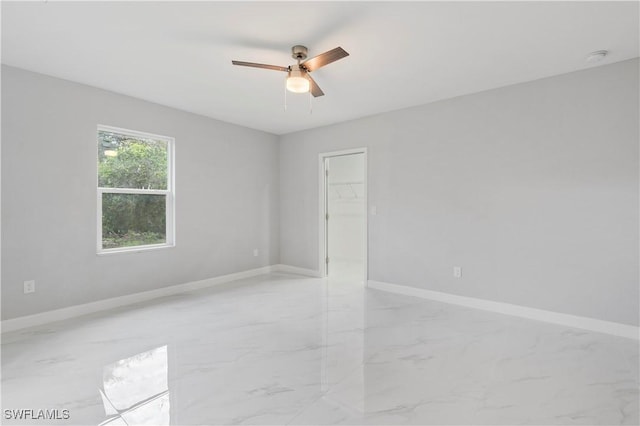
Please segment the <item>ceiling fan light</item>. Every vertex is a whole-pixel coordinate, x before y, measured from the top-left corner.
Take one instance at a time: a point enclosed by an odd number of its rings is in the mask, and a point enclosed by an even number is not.
[[[286,86],[287,90],[296,93],[305,93],[309,92],[310,88],[310,82],[303,71],[297,70],[291,70],[288,75],[286,82]]]

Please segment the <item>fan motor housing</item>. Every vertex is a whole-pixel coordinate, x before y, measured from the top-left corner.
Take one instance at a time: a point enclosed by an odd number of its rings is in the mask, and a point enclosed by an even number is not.
[[[292,47],[292,58],[297,60],[300,61],[306,59],[308,54],[308,48],[302,45],[296,45]]]

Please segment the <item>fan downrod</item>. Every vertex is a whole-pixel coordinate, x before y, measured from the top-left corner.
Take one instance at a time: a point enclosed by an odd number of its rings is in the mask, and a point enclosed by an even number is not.
[[[306,59],[307,57],[308,51],[307,47],[306,47],[302,45],[296,45],[291,48],[292,54],[292,58],[298,61],[299,62]]]

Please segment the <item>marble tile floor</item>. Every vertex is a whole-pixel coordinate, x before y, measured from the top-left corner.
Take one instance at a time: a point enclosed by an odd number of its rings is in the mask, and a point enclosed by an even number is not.
[[[353,280],[305,278],[286,274],[272,274],[35,328],[2,335],[2,424],[160,425],[233,424],[290,425],[327,424],[391,425],[400,424],[608,424],[638,424],[639,349],[636,341],[367,289]],[[7,420],[5,411],[18,409],[68,410],[68,420]]]

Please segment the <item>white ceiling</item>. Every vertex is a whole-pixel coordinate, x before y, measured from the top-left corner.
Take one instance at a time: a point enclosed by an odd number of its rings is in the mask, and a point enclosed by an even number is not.
[[[2,63],[94,86],[279,135],[493,88],[587,68],[586,54],[604,48],[611,52],[602,65],[639,56],[639,2],[278,2],[48,2],[2,2]],[[327,95],[313,100],[313,114],[309,113],[309,95],[288,95],[288,110],[284,112],[284,72],[231,66],[232,59],[280,65],[291,65],[290,47],[295,44],[307,45],[311,57],[340,45],[351,55],[312,73],[314,78]]]

